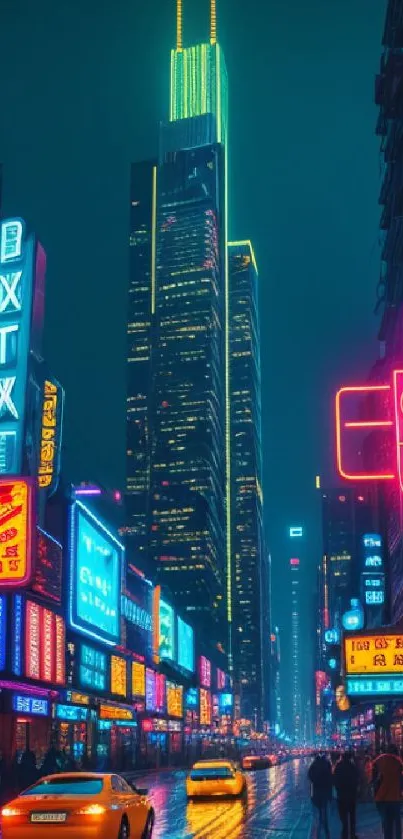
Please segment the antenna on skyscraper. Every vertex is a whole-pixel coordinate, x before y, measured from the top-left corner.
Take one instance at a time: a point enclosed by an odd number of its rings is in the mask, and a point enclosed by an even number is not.
[[[182,51],[183,47],[182,28],[183,19],[182,16],[182,0],[177,0],[177,43],[176,47],[177,51]]]
[[[210,42],[212,45],[217,43],[217,21],[216,4],[216,0],[211,0],[210,28]]]

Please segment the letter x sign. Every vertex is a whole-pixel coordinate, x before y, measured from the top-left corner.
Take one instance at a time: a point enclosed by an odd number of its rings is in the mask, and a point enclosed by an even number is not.
[[[403,492],[403,368],[392,372],[390,384],[384,384],[341,387],[335,397],[337,469],[340,475],[347,480],[356,481],[380,480],[385,481],[399,478],[400,487]],[[365,437],[371,432],[378,432],[372,436],[374,442],[369,454],[369,468],[357,469],[352,463],[351,453],[361,450]]]

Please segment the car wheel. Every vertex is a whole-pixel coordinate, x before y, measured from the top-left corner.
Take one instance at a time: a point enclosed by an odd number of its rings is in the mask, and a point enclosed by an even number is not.
[[[120,830],[118,835],[118,839],[129,839],[130,833],[129,825],[128,824],[127,820],[124,818],[121,823]]]
[[[142,839],[152,839],[153,828],[154,824],[154,812],[155,811],[151,810],[148,815],[146,824],[142,835]]]

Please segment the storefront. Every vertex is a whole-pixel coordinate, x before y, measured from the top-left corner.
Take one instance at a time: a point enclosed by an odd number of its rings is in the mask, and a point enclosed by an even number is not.
[[[93,763],[95,755],[95,741],[97,716],[94,702],[89,695],[74,691],[66,691],[66,703],[55,703],[54,708],[54,726],[56,734],[56,747],[65,755],[67,764],[71,762],[71,768]]]
[[[99,706],[99,715],[97,727],[97,765],[99,769],[119,771],[129,771],[135,768],[138,743],[138,737],[137,733],[138,725],[133,707],[102,702]]]
[[[169,765],[168,736],[168,721],[165,719],[146,717],[141,722],[138,758],[138,764],[139,768],[151,767],[158,768]]]
[[[30,751],[34,753],[36,768],[40,767],[51,742],[52,736],[52,695],[52,691],[32,687],[23,683],[0,681],[0,748],[10,769],[13,768],[18,775],[17,764],[19,765],[24,752]],[[17,777],[13,781],[17,784]]]

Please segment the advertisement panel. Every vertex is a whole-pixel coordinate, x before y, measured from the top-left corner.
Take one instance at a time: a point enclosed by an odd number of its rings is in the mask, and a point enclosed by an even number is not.
[[[160,598],[159,609],[159,654],[161,659],[171,660],[175,660],[175,621],[174,610],[171,606],[161,599]]]
[[[46,258],[43,250],[32,235],[26,237],[24,221],[14,218],[0,222],[0,475],[20,475],[25,467],[25,462],[28,452],[26,420],[26,410],[31,351],[39,357],[43,320],[44,281]]]
[[[79,670],[79,682],[82,687],[103,691],[106,691],[107,685],[107,655],[83,643],[80,647]]]
[[[149,711],[156,711],[156,672],[146,667],[146,709]]]
[[[199,663],[199,677],[201,686],[207,688],[211,688],[211,662],[204,656],[200,656]]]
[[[183,718],[183,688],[171,682],[167,682],[167,711],[168,715],[174,717],[179,718]]]
[[[48,598],[57,603],[61,603],[62,569],[62,556],[63,552],[62,545],[48,533],[38,527],[37,529],[36,550],[36,563],[35,572],[32,585],[32,590],[39,594]]]
[[[70,625],[79,632],[113,646],[120,641],[120,607],[121,579],[123,556],[123,546],[89,509],[76,500],[72,506],[70,514],[70,568],[69,591],[69,615]]]
[[[403,634],[391,633],[386,630],[380,630],[379,633],[348,636],[344,637],[345,675],[366,675],[403,674]]]
[[[156,674],[156,711],[159,713],[165,713],[167,705],[166,694],[166,678],[164,674]]]
[[[11,587],[27,586],[31,580],[33,571],[33,556],[35,547],[34,510],[34,494],[32,479],[20,478],[12,480],[2,478],[0,482],[0,588]]]
[[[124,625],[125,639],[124,643],[126,647],[149,660],[151,660],[153,640],[152,636],[153,628],[152,610],[153,602],[153,587],[149,581],[138,573],[128,573],[127,585],[123,590],[121,601],[121,612]]]
[[[199,694],[200,692],[200,725],[205,726],[210,726],[212,721],[212,702],[211,695],[210,691],[201,688]]]
[[[119,656],[111,655],[111,693],[124,697],[126,697],[127,689],[127,669],[126,660]]]
[[[178,655],[177,662],[179,666],[190,672],[194,673],[194,633],[193,628],[179,617],[177,623],[178,631]]]
[[[60,685],[65,685],[65,625],[62,617],[56,615],[48,609],[28,599],[26,603],[25,626],[25,675],[30,678]]]
[[[0,597],[0,671],[4,670],[6,665],[6,645],[7,623],[7,603],[6,596],[2,595]]]
[[[145,697],[145,666],[137,662],[132,662],[132,697]]]

